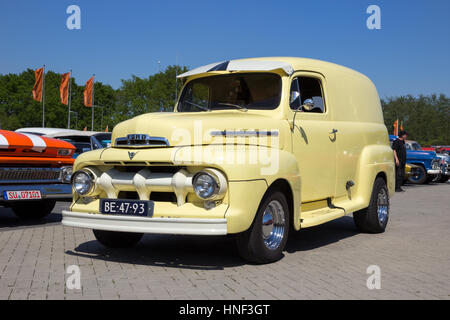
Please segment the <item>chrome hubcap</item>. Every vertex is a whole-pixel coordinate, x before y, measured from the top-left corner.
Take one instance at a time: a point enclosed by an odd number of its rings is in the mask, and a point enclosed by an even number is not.
[[[269,249],[274,250],[278,248],[283,240],[285,229],[285,224],[284,211],[283,207],[279,201],[275,200],[270,202],[263,213],[262,230],[264,241],[265,246]]]
[[[389,201],[386,189],[382,188],[379,193],[378,195],[377,204],[377,208],[378,218],[380,223],[383,223],[387,220],[389,211]]]

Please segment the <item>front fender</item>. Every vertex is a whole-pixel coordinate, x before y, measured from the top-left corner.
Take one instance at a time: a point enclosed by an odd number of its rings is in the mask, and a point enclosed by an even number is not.
[[[406,164],[411,164],[415,165],[422,166],[427,170],[431,169],[431,160],[429,163],[424,161],[412,160],[407,160]]]
[[[209,145],[202,148],[196,146],[180,147],[175,153],[173,160],[176,165],[207,166],[217,168],[225,173],[230,183],[237,182],[264,180],[266,184],[266,189],[278,180],[284,180],[288,183],[292,191],[293,209],[294,207],[293,217],[294,227],[298,230],[300,227],[301,181],[298,164],[296,159],[292,153],[279,149],[257,146],[235,145],[213,145]],[[257,201],[258,206],[265,192],[256,199],[250,201]],[[256,210],[247,213],[253,217],[248,221],[253,221]],[[229,204],[233,206],[232,199]],[[252,224],[248,224],[247,229]]]

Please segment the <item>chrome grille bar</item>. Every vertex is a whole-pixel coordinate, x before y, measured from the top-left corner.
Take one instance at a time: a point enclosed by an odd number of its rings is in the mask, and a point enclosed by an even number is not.
[[[7,184],[18,183],[37,183],[60,182],[61,180],[61,168],[6,168],[0,167],[0,184],[9,183]]]

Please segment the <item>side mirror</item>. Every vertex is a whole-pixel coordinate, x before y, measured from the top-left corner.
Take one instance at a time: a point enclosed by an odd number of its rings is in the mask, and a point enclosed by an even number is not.
[[[301,108],[307,110],[307,111],[311,111],[314,107],[314,103],[313,99],[306,99],[304,102],[304,103]]]

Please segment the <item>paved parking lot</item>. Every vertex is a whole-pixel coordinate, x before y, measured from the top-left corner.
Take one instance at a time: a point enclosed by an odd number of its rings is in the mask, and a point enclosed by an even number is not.
[[[60,223],[62,209],[67,207],[67,203],[58,203],[55,213],[42,222],[25,223],[15,218],[9,210],[0,208],[0,299],[450,299],[450,183],[406,187],[407,192],[397,195],[392,201],[391,219],[387,232],[381,235],[359,234],[355,228],[351,216],[294,234],[290,239],[283,259],[275,264],[259,266],[245,264],[238,256],[232,238],[216,237],[212,238],[181,236],[146,235],[136,248],[125,250],[114,250],[106,249],[96,242],[91,231],[64,227]],[[65,284],[66,268],[71,265],[79,265],[81,272],[81,290],[68,290]],[[381,274],[381,290],[369,290],[366,285],[367,268],[372,265],[380,266]]]

